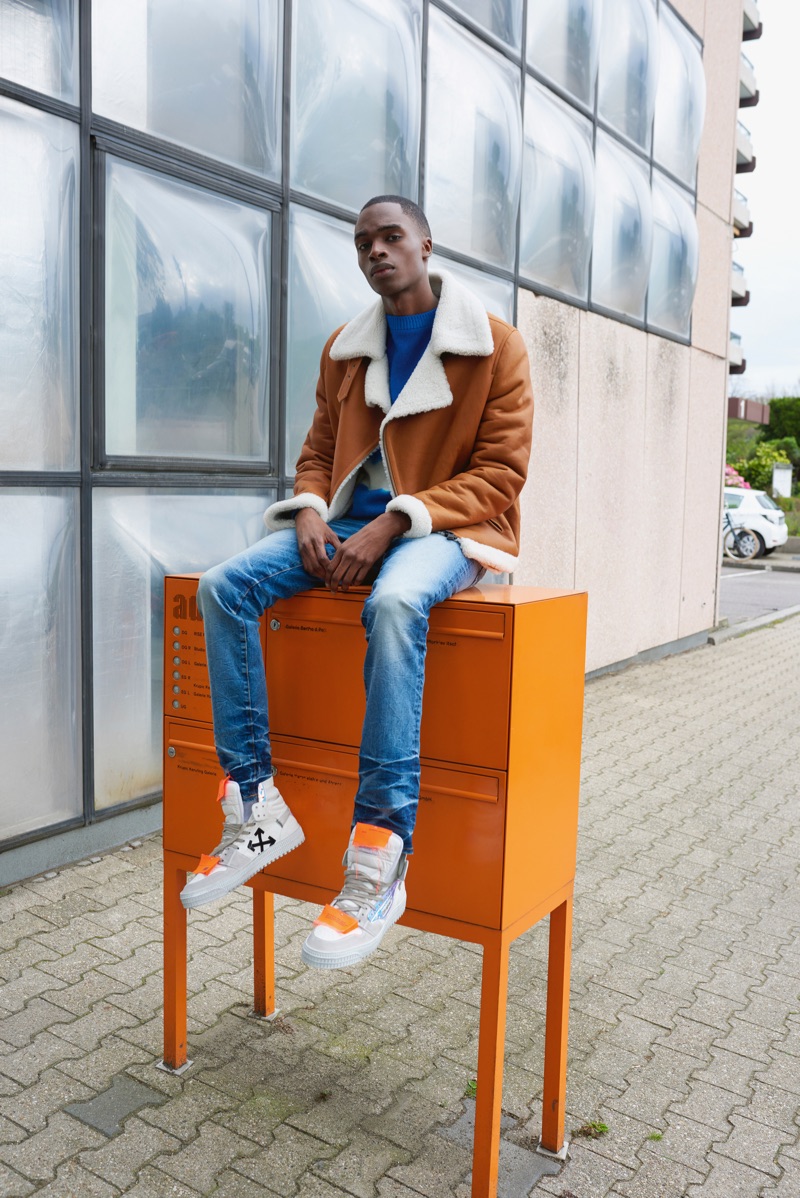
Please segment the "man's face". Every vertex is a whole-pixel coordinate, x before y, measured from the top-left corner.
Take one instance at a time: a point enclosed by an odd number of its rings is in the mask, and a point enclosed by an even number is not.
[[[404,291],[414,290],[427,276],[426,262],[432,251],[431,239],[424,236],[414,221],[404,213],[399,204],[390,202],[373,205],[361,211],[357,222],[355,238],[359,266],[373,290],[383,297],[395,297]]]

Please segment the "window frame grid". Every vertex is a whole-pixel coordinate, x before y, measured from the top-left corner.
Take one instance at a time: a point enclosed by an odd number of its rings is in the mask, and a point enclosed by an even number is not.
[[[80,469],[63,471],[0,470],[0,486],[58,486],[79,489],[80,660],[82,673],[83,814],[0,842],[2,851],[151,805],[160,799],[159,791],[97,810],[94,803],[94,734],[92,576],[92,496],[95,488],[179,488],[202,491],[212,485],[251,494],[274,490],[279,499],[291,492],[293,478],[285,448],[288,311],[286,285],[289,269],[289,215],[293,204],[355,225],[358,213],[291,186],[291,117],[293,4],[285,3],[282,23],[281,168],[278,182],[92,113],[91,0],[79,0],[78,55],[79,104],[75,105],[0,77],[0,95],[79,125],[79,379]],[[126,458],[107,455],[99,439],[104,426],[104,227],[105,159],[110,154],[158,173],[264,209],[272,214],[270,281],[270,463],[144,457]],[[697,206],[697,170],[692,188],[654,160],[652,131],[649,153],[598,117],[598,85],[595,79],[593,104],[588,106],[527,63],[528,0],[523,5],[520,51],[514,49],[447,0],[422,0],[418,198],[424,208],[426,193],[428,38],[431,7],[436,8],[519,69],[521,116],[524,128],[525,82],[528,75],[591,121],[593,155],[599,128],[647,164],[651,187],[655,167]],[[644,320],[624,315],[591,301],[593,254],[589,262],[589,299],[581,301],[519,272],[521,201],[516,213],[516,244],[513,270],[495,267],[456,250],[436,244],[436,255],[514,285],[515,321],[520,287],[681,344],[691,345],[691,327],[686,337],[647,325],[648,286]],[[657,18],[663,4],[687,30],[703,57],[704,42],[670,0],[653,0]]]

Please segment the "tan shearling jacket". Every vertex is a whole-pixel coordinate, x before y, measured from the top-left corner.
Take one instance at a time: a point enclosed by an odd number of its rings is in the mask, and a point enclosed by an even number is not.
[[[526,348],[519,332],[500,318],[488,315],[479,299],[448,274],[431,274],[431,285],[439,300],[429,345],[394,404],[390,400],[385,317],[381,299],[331,335],[322,353],[315,417],[298,460],[293,498],[270,505],[263,518],[270,531],[290,526],[298,509],[309,505],[328,523],[348,512],[360,465],[380,445],[393,496],[386,509],[405,512],[412,523],[405,537],[420,537],[447,530],[458,536],[464,554],[496,572],[514,571],[519,551],[519,494],[526,479],[531,443],[533,399]]]

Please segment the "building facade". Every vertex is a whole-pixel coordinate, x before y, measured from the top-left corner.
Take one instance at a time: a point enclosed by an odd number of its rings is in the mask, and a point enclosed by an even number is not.
[[[3,624],[0,636],[4,778],[0,788],[0,872],[21,877],[157,825],[160,788],[163,576],[172,570],[205,568],[263,535],[262,508],[291,490],[293,464],[310,418],[319,352],[329,331],[371,301],[352,248],[353,221],[366,197],[397,191],[422,201],[434,231],[435,264],[469,283],[491,310],[518,323],[530,348],[536,403],[532,475],[524,493],[524,542],[515,582],[590,590],[589,671],[699,637],[715,622],[728,345],[736,124],[743,14],[740,0],[328,0],[195,0],[190,22],[179,0],[0,0],[0,361]]]

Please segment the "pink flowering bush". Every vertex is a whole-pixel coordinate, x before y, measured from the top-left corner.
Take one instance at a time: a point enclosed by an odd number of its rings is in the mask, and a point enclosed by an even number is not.
[[[744,479],[734,466],[730,465],[726,465],[724,469],[724,485],[730,487],[736,487],[746,489],[751,489],[751,484]]]

